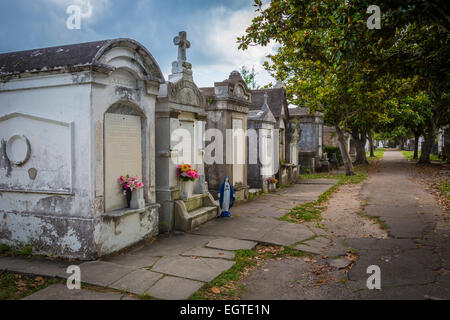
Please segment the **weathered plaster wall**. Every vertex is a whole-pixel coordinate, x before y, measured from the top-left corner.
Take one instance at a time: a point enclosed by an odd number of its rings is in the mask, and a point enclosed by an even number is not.
[[[92,249],[93,238],[92,211],[92,171],[89,165],[91,158],[90,95],[90,72],[74,74],[51,75],[13,80],[0,84],[0,139],[5,141],[15,134],[25,135],[29,139],[31,152],[29,160],[20,166],[9,163],[5,154],[4,142],[0,150],[1,159],[0,164],[0,241],[18,249],[28,242],[39,253],[81,258],[89,258],[95,255]],[[27,177],[24,173],[36,170]],[[68,157],[66,148],[72,151]],[[68,132],[64,131],[66,123]]]
[[[129,214],[124,215],[120,217],[104,217],[100,223],[96,223],[94,232],[96,236],[96,245],[99,256],[107,255],[111,253],[115,252],[149,237],[156,236],[158,233],[159,219],[158,210],[160,205],[154,204],[143,209],[135,210],[130,210]]]

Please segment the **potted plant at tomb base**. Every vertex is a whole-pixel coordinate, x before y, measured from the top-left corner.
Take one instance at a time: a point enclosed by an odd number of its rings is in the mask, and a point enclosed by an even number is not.
[[[123,194],[126,196],[127,206],[129,209],[132,197],[132,193],[134,190],[138,190],[143,188],[144,184],[138,180],[137,176],[131,177],[127,174],[126,176],[121,176],[118,178],[118,182],[121,186],[123,191]]]
[[[200,178],[197,170],[196,169],[192,169],[191,165],[187,164],[182,164],[177,166],[178,171],[177,175],[181,178],[181,191],[180,195],[182,199],[186,199],[191,197],[193,193],[194,185],[194,181]]]
[[[268,185],[269,192],[270,191],[275,191],[276,189],[276,185],[278,182],[278,180],[273,177],[271,177],[267,179]]]

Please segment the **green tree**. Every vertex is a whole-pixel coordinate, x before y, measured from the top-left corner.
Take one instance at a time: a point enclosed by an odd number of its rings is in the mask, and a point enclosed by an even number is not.
[[[449,34],[450,18],[450,3],[445,0],[422,1],[418,0],[405,0],[401,1],[374,1],[383,9],[383,27],[386,31],[385,36],[379,38],[379,46],[385,49],[378,52],[377,57],[381,70],[395,78],[408,78],[419,77],[423,91],[428,95],[431,106],[425,110],[423,117],[425,121],[422,128],[425,140],[419,163],[429,163],[431,150],[438,127],[449,123],[450,101],[449,89],[450,85],[450,38]],[[431,116],[427,113],[431,111]]]
[[[443,124],[447,123],[448,119],[450,100],[450,49],[450,35],[435,25],[420,25],[416,22],[414,22],[404,28],[402,33],[398,33],[397,42],[386,53],[386,63],[396,64],[391,73],[405,77],[418,76],[427,95],[431,104],[424,109],[423,118],[424,122],[421,128],[424,134],[425,139],[420,158],[419,163],[425,164],[430,162],[430,156],[432,145],[434,141],[438,127]]]
[[[344,164],[348,175],[354,174],[353,166],[346,146],[344,134],[349,130],[357,143],[357,162],[366,162],[364,147],[367,132],[374,124],[375,118],[373,114],[382,112],[383,104],[369,104],[368,100],[379,100],[378,94],[385,95],[378,87],[382,83],[377,79],[378,70],[371,64],[373,52],[373,30],[368,29],[364,17],[365,11],[369,5],[368,1],[358,1],[354,2],[338,1],[322,2],[312,1],[274,0],[264,9],[260,0],[255,0],[256,11],[260,14],[254,19],[244,36],[238,38],[239,47],[244,50],[250,45],[267,45],[271,40],[280,44],[277,53],[269,57],[271,61],[264,64],[265,68],[276,78],[283,81],[286,85],[290,102],[297,105],[309,107],[312,111],[322,111],[327,123],[333,125],[336,130]]]
[[[249,88],[253,90],[259,89],[260,87],[256,82],[256,73],[254,68],[253,66],[251,70],[245,66],[242,66],[240,70],[241,76],[242,74],[243,79],[246,83]]]
[[[336,127],[347,174],[352,174],[353,169],[343,139],[345,130],[351,132],[357,143],[358,162],[365,162],[364,144],[367,133],[387,118],[386,110],[392,103],[395,79],[420,77],[424,83],[424,89],[430,97],[433,107],[433,115],[425,127],[426,144],[420,160],[425,163],[431,149],[431,142],[437,126],[448,118],[449,55],[448,34],[448,5],[443,1],[433,1],[432,5],[424,4],[424,1],[327,1],[273,0],[266,8],[260,0],[254,0],[257,13],[245,35],[238,38],[239,48],[244,49],[251,45],[267,45],[271,40],[279,44],[278,50],[264,65],[274,77],[285,82],[292,103],[323,111],[328,122]],[[366,9],[373,4],[379,5],[383,13],[381,30],[368,30]]]

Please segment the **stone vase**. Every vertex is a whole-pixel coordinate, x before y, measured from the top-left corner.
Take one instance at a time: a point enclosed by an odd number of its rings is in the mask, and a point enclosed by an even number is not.
[[[183,199],[187,199],[191,197],[192,197],[193,192],[194,188],[194,181],[183,181],[182,179],[181,184],[181,188],[180,197]]]
[[[130,205],[132,197],[132,192],[129,188],[127,189],[126,190],[126,194],[127,208],[130,208]]]
[[[274,183],[269,183],[268,186],[269,192],[273,192],[276,191],[276,184]]]
[[[143,194],[143,188],[138,188],[133,191],[134,194],[131,200],[131,204],[130,208],[135,209],[141,209],[145,207],[145,202]]]

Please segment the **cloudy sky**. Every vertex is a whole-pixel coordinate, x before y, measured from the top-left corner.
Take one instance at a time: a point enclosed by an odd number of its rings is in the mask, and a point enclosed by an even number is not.
[[[135,39],[146,47],[157,60],[166,78],[170,71],[172,61],[176,60],[177,50],[173,43],[173,38],[182,30],[186,31],[191,44],[187,54],[188,59],[193,65],[194,79],[200,87],[212,86],[214,82],[226,79],[231,71],[239,69],[243,65],[256,68],[258,85],[275,82],[261,66],[267,54],[273,50],[273,46],[265,47],[253,47],[246,51],[237,50],[236,37],[242,35],[255,14],[252,0],[0,0],[0,53],[76,43],[124,37]],[[69,5],[79,5],[82,9],[81,30],[70,30],[65,26],[69,16],[66,12]]]

